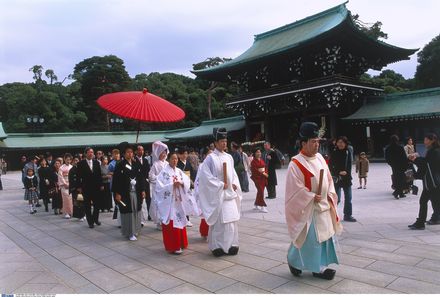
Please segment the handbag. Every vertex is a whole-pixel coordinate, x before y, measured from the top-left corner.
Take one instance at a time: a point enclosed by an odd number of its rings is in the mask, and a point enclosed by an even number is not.
[[[413,182],[415,180],[414,173],[413,169],[409,169],[405,171],[406,182],[409,183]]]
[[[335,185],[339,183],[341,179],[342,178],[338,175],[339,176],[332,176],[333,181]]]
[[[234,166],[234,168],[237,174],[240,175],[241,173],[245,171],[244,163],[243,162],[243,158],[241,154],[239,152],[239,156],[240,156],[238,164]]]
[[[54,186],[48,189],[48,196],[50,197],[54,197],[58,192],[58,190],[56,186]]]
[[[239,162],[241,163],[237,164],[237,166],[235,166],[235,170],[237,174],[239,174],[245,171],[244,165],[243,162]]]
[[[77,196],[77,199],[75,200],[80,201],[84,201],[84,198],[82,194],[80,192]]]

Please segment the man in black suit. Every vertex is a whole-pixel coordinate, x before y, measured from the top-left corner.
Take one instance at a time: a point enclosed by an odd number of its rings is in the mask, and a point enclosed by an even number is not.
[[[99,162],[94,159],[94,152],[92,148],[88,147],[85,151],[86,158],[78,163],[77,176],[78,187],[77,189],[78,193],[82,193],[84,198],[84,205],[87,221],[90,228],[94,228],[94,224],[100,226],[99,215],[100,204],[102,204],[100,191],[104,190],[103,182],[102,181],[101,168]],[[91,209],[93,203],[93,215]]]
[[[277,154],[272,148],[270,142],[265,142],[264,145],[264,151],[262,155],[263,159],[265,162],[266,166],[268,169],[268,176],[269,174],[268,181],[266,186],[268,194],[267,200],[268,199],[272,199],[276,198],[276,188],[277,182],[276,169],[280,164],[280,159],[279,159]]]
[[[47,152],[46,155],[46,159],[48,167],[53,167],[53,166],[55,162],[53,159],[53,157],[51,153],[49,152]]]
[[[145,210],[145,205],[143,202],[142,205],[141,220],[141,224],[142,226],[146,225],[147,221],[151,221],[151,218],[149,214],[150,206],[151,204],[150,187],[148,179],[150,169],[150,165],[148,160],[144,155],[144,147],[138,144],[136,152],[135,161],[140,164],[141,170],[141,174],[144,182],[145,182],[146,193],[146,197],[145,199],[146,203],[146,208]]]
[[[177,167],[180,169],[190,178],[191,182],[191,188],[193,188],[193,184],[195,180],[196,176],[196,173],[191,164],[188,160],[188,148],[184,147],[180,147],[178,150],[178,162]]]
[[[188,159],[188,149],[185,147],[180,147],[178,150],[178,161],[177,168],[181,169],[190,179],[191,181],[191,188],[194,188],[194,182],[196,177],[196,173],[193,168],[191,164],[187,159]],[[191,227],[194,225],[189,221],[189,216],[185,216],[187,217],[187,227]]]

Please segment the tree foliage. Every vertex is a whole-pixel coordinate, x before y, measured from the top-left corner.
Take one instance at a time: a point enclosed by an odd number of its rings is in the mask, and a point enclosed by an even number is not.
[[[189,127],[199,125],[203,120],[207,119],[206,115],[207,103],[207,96],[206,81],[203,81],[172,73],[164,73],[162,74],[155,72],[148,74],[143,73],[136,75],[132,82],[132,90],[141,90],[146,87],[152,93],[164,98],[185,110],[186,116],[183,122],[165,126],[168,128],[174,128]],[[218,88],[219,94],[214,93],[212,97],[212,114],[213,118],[220,118],[230,116],[236,114],[225,108],[225,100],[231,96],[227,91],[223,90],[222,94]]]
[[[66,87],[58,90],[46,84],[41,90],[38,90],[35,84],[12,83],[0,86],[0,103],[1,109],[0,116],[7,132],[26,132],[31,130],[26,124],[26,117],[36,115],[45,118],[44,132],[70,131],[75,131],[78,125],[86,122],[87,118],[84,112],[78,111],[78,100],[70,95]]]
[[[96,105],[95,101],[101,96],[108,93],[128,90],[131,80],[125,68],[123,60],[114,55],[102,56],[96,56],[86,59],[75,65],[72,77],[80,84],[79,94],[83,99],[82,109],[88,116],[88,120],[85,127],[81,127],[82,129],[95,130],[109,130],[108,118],[108,114]]]
[[[58,77],[57,77],[52,69],[49,69],[45,71],[45,75],[50,81],[50,83],[51,85],[58,80]]]
[[[383,32],[381,28],[383,24],[379,21],[374,22],[376,23],[371,24],[365,23],[360,20],[358,14],[354,14],[356,15],[352,15],[352,19],[357,27],[358,27],[358,29],[365,33],[367,35],[375,39],[384,38],[382,39],[387,39],[388,37],[387,33]]]
[[[194,64],[193,65],[193,70],[200,70],[213,67],[222,64],[231,60],[233,60],[230,58],[210,57],[201,62]],[[208,86],[206,90],[207,98],[207,110],[209,119],[212,119],[212,113],[213,97],[214,93],[218,87],[222,86],[224,90],[225,88],[226,90],[227,86],[218,82],[210,81]],[[235,93],[236,89],[231,92]]]
[[[415,86],[414,83],[414,79],[406,79],[400,74],[392,70],[383,70],[379,75],[373,76],[366,73],[361,76],[361,81],[383,88],[385,93],[405,92],[406,91],[414,90]]]
[[[35,65],[28,70],[33,73],[33,79],[37,82],[42,80],[42,75],[43,67],[40,65]]]
[[[416,83],[418,88],[423,88],[440,87],[440,34],[430,41],[418,54],[418,64],[415,76]]]
[[[31,131],[26,124],[26,118],[34,114],[45,118],[43,132],[86,131],[105,131],[109,128],[107,114],[97,106],[96,101],[100,96],[106,93],[129,90],[141,90],[146,87],[150,92],[166,99],[184,109],[186,113],[185,121],[173,124],[142,124],[142,130],[170,129],[196,126],[207,119],[207,99],[210,82],[172,73],[160,73],[154,72],[149,74],[141,73],[131,79],[125,69],[124,62],[116,56],[104,56],[85,59],[76,65],[70,78],[75,80],[66,86],[59,82],[54,70],[50,69],[44,70],[43,66],[39,65],[32,66],[29,70],[33,74],[34,82],[30,83],[8,83],[0,86],[0,122],[3,122],[7,133]],[[225,108],[226,100],[237,93],[237,87],[220,84],[211,90],[211,112],[212,118],[221,118],[237,114]],[[125,130],[138,130],[139,123],[127,119],[123,124]]]

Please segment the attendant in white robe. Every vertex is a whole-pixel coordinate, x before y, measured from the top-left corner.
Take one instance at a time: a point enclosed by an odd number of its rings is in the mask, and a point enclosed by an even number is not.
[[[158,214],[156,196],[155,192],[156,184],[157,177],[160,173],[168,164],[166,159],[169,152],[168,146],[160,141],[157,141],[152,144],[153,164],[151,167],[149,174],[149,180],[151,187],[151,200],[150,211],[149,213],[153,221],[156,225],[158,230],[161,230],[161,225]]]
[[[206,222],[205,218],[201,212],[200,217],[201,215],[201,220],[199,228],[199,231],[202,238],[206,239],[208,238],[209,230],[209,226]],[[200,199],[199,188],[200,178],[200,174],[197,174],[194,184],[194,196],[198,206],[201,211]],[[198,169],[201,172],[203,169],[203,162],[199,164]],[[207,156],[213,152],[212,150],[208,149],[207,153],[206,151],[206,156]]]
[[[157,177],[155,191],[159,217],[162,224],[162,230],[165,249],[170,253],[181,254],[184,248],[187,248],[188,244],[186,229],[187,221],[187,214],[193,211],[197,211],[197,207],[192,195],[188,195],[190,188],[190,180],[184,172],[177,167],[178,158],[176,153],[169,153],[169,163],[160,173]]]
[[[319,145],[319,133],[318,126],[311,122],[301,124],[300,133],[302,150],[299,154],[293,157],[289,165],[286,178],[285,211],[288,230],[292,241],[287,258],[289,268],[293,275],[299,277],[304,269],[313,272],[313,276],[329,280],[334,278],[336,271],[327,267],[333,263],[339,264],[335,249],[334,236],[343,230],[336,212],[337,198],[330,171],[322,155],[318,153]],[[320,190],[319,188],[321,169],[322,171],[322,185]]]
[[[198,193],[202,212],[209,226],[208,245],[214,256],[218,257],[226,254],[231,255],[236,255],[239,249],[238,232],[238,222],[240,218],[240,212],[242,195],[239,180],[234,168],[234,162],[232,156],[226,153],[227,143],[227,132],[225,128],[214,128],[215,149],[214,152],[207,156],[201,169],[199,169],[199,178]],[[226,172],[224,172],[224,166],[226,166]]]

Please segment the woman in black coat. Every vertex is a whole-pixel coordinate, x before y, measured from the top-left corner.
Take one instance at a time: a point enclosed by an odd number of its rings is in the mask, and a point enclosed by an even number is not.
[[[276,198],[276,189],[277,183],[276,168],[279,167],[281,161],[280,160],[277,154],[273,148],[271,148],[271,144],[269,142],[265,142],[264,147],[264,152],[262,153],[262,157],[267,167],[268,171],[268,181],[266,186],[268,194],[267,200],[268,199],[272,199]]]
[[[124,159],[117,164],[114,173],[112,183],[112,190],[114,194],[115,201],[118,205],[121,215],[121,229],[122,235],[127,237],[132,241],[137,240],[137,236],[141,228],[141,213],[143,200],[146,196],[146,183],[142,173],[140,164],[133,159],[134,153],[134,149],[132,146],[128,146],[123,149]]]
[[[72,195],[73,205],[73,217],[78,218],[82,223],[85,219],[85,215],[84,202],[83,197],[82,199],[78,199],[78,193],[77,188],[79,187],[77,173],[78,168],[77,166],[80,160],[79,156],[75,156],[72,161],[72,166],[73,166],[70,170],[68,175],[69,185],[69,191]]]
[[[427,216],[427,205],[429,200],[431,201],[433,212],[431,218],[427,223],[430,225],[435,225],[440,224],[440,144],[437,135],[431,133],[425,136],[424,141],[425,146],[427,149],[426,157],[417,157],[417,155],[413,155],[408,158],[417,165],[418,169],[415,177],[422,179],[423,183],[423,190],[419,202],[420,206],[419,211],[419,215],[415,223],[408,226],[411,229],[425,229],[425,223]]]
[[[385,150],[385,158],[387,162],[392,168],[392,180],[395,191],[393,192],[393,196],[397,199],[405,197],[403,192],[406,187],[406,181],[405,172],[408,166],[408,160],[404,149],[399,143],[399,139],[397,135],[392,135],[390,139],[390,143]]]
[[[45,207],[45,211],[48,212],[48,208],[49,198],[48,192],[50,183],[50,176],[53,171],[48,165],[46,159],[42,158],[40,162],[40,166],[38,169],[38,175],[40,179],[39,187],[40,193],[40,199],[42,199]]]
[[[348,148],[348,140],[345,136],[341,136],[337,138],[335,148],[330,156],[330,168],[333,178],[336,192],[338,196],[338,203],[340,202],[341,190],[345,191],[344,192],[344,221],[351,222],[356,222],[356,219],[352,215],[352,156]]]

